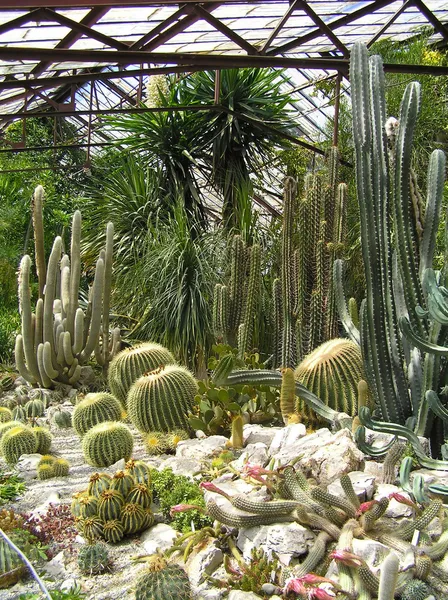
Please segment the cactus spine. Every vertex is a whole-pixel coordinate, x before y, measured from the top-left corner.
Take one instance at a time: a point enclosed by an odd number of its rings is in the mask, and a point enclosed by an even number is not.
[[[167,365],[144,375],[136,381],[129,392],[127,401],[129,418],[135,427],[141,432],[160,431],[169,431],[176,428],[188,429],[187,413],[193,408],[194,398],[198,390],[196,381],[191,373],[185,368],[175,365]]]
[[[123,407],[126,407],[127,395],[133,384],[146,372],[155,370],[161,366],[172,364],[176,362],[172,353],[161,345],[156,343],[144,343],[133,347],[125,349],[118,353],[111,362],[108,371],[108,383],[112,393],[120,402]]]
[[[136,600],[191,600],[192,593],[187,573],[179,566],[172,564],[168,564],[165,560],[155,555],[149,563],[149,571],[140,577],[137,583],[135,595]]]
[[[1,439],[1,452],[8,464],[13,465],[17,463],[22,454],[30,454],[36,452],[37,444],[37,439],[32,430],[25,426],[17,426],[10,429],[4,433]]]
[[[78,556],[78,565],[82,573],[90,575],[101,573],[107,569],[109,565],[109,559],[107,546],[102,543],[96,543],[94,544],[88,544],[80,548]]]
[[[81,374],[81,365],[87,362],[94,351],[99,364],[106,366],[111,357],[119,348],[119,329],[109,338],[109,305],[112,252],[113,226],[109,224],[107,228],[106,250],[98,261],[93,284],[89,297],[89,304],[86,315],[78,305],[80,270],[80,248],[81,214],[77,210],[73,217],[71,248],[71,256],[64,255],[61,260],[62,242],[60,237],[56,237],[46,269],[44,258],[42,217],[42,202],[43,190],[40,185],[35,192],[33,206],[33,218],[35,230],[36,259],[40,291],[34,315],[31,310],[30,285],[29,281],[31,260],[28,254],[22,258],[19,273],[19,294],[22,319],[22,332],[16,339],[15,351],[17,367],[22,376],[29,382],[46,388],[53,387],[55,381],[72,384],[77,382]]]
[[[128,461],[132,453],[133,445],[133,437],[128,427],[121,423],[109,421],[96,425],[87,432],[83,439],[82,444],[83,452],[87,463],[95,467],[106,467],[111,465],[123,458]]]

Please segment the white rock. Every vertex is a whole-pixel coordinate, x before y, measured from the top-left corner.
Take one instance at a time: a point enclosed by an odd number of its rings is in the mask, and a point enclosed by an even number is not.
[[[223,491],[230,496],[234,496],[240,494],[247,495],[254,491],[254,487],[243,480],[239,479],[234,481],[232,480],[222,481],[214,480],[213,483]],[[225,506],[226,508],[231,506],[228,500],[224,497],[216,493],[207,490],[203,490],[204,494],[204,499],[206,503],[212,498],[219,506]]]
[[[383,464],[374,460],[369,460],[367,456],[366,459],[364,471],[366,474],[373,475],[380,482],[382,478]]]
[[[42,504],[41,504],[31,512],[32,516],[38,517],[47,513],[50,504],[55,505],[59,505],[61,501],[60,494],[56,491],[50,491],[50,492],[45,499]]]
[[[247,592],[239,590],[233,590],[229,593],[228,598],[228,600],[260,600],[260,596],[252,592]]]
[[[360,501],[363,502],[372,499],[375,488],[375,477],[362,471],[353,471],[348,474],[354,488],[356,494]],[[330,493],[337,496],[344,496],[344,494],[340,481],[336,480],[331,483],[327,488]]]
[[[366,562],[372,569],[379,568],[382,562],[387,555],[391,551],[389,547],[377,541],[370,539],[362,539],[354,538],[352,543],[353,553],[366,561]]]
[[[223,600],[226,590],[219,589],[210,587],[205,581],[204,583],[194,589],[194,597],[198,600]]]
[[[203,439],[207,437],[206,433],[205,432],[201,430],[197,430],[195,433],[196,438],[199,439]]]
[[[371,430],[366,428],[366,443],[376,448],[381,448],[385,446],[395,437],[394,435],[380,432],[375,432]],[[422,445],[424,450],[429,457],[430,455],[430,444],[428,439],[424,437],[419,436],[419,440]],[[403,437],[400,441],[405,441]]]
[[[80,587],[80,586],[75,578],[68,578],[62,582],[59,589],[62,591],[67,591],[65,592],[73,591],[81,588]]]
[[[185,458],[180,458],[172,456],[165,460],[159,465],[158,470],[162,470],[166,468],[171,468],[174,474],[179,475],[184,475],[193,480],[193,474],[201,470],[201,464],[198,460]]]
[[[18,462],[15,467],[16,470],[23,479],[27,482],[31,481],[37,477],[37,467],[42,455],[37,453],[31,454],[25,454],[20,457]]]
[[[176,448],[176,458],[185,458],[199,460],[203,460],[210,457],[218,451],[224,449],[229,439],[223,436],[215,435],[200,440],[198,439],[188,440],[179,442]]]
[[[256,443],[261,442],[265,444],[269,447],[271,444],[274,437],[278,431],[283,430],[283,428],[275,427],[265,427],[261,425],[257,424],[248,424],[243,426],[243,435],[244,445]]]
[[[278,429],[271,442],[269,449],[270,456],[280,453],[285,448],[289,448],[295,445],[298,441],[306,436],[306,428],[304,424],[300,423],[296,423]]]
[[[43,568],[49,576],[53,577],[58,580],[68,577],[69,574],[65,567],[64,552],[65,551],[61,551],[48,562],[44,564]]]
[[[288,565],[291,559],[306,553],[311,545],[315,538],[314,533],[297,523],[294,522],[290,523],[281,523],[248,528],[241,528],[238,533],[237,544],[246,560],[251,560],[251,553],[254,548],[262,548],[270,559],[273,551],[277,554],[280,562],[285,565]]]
[[[143,532],[140,537],[140,540],[147,554],[154,554],[159,550],[163,551],[171,547],[178,534],[172,527],[164,523],[160,523]]]
[[[448,485],[448,471],[431,470],[422,468],[412,471],[411,478],[412,478],[419,474],[423,477],[426,485],[435,484]]]
[[[211,575],[221,564],[223,560],[223,554],[221,549],[217,545],[217,540],[213,539],[205,547],[194,553],[189,558],[186,565],[186,569],[191,583],[194,588],[200,585],[204,580],[206,576]]]
[[[126,462],[124,458],[122,459],[121,459],[109,467],[108,468],[113,472],[125,470],[125,466]]]
[[[399,502],[393,498],[391,498],[387,509],[384,516],[394,518],[411,516],[414,513],[411,507]],[[409,494],[397,486],[389,484],[384,484],[380,483],[374,496],[374,500],[379,500],[393,493],[398,493],[408,499],[412,500]]]
[[[230,465],[237,470],[241,471],[244,467],[247,464],[259,466],[264,466],[269,460],[268,449],[265,443],[261,442],[255,442],[247,445],[237,460],[231,462]]]

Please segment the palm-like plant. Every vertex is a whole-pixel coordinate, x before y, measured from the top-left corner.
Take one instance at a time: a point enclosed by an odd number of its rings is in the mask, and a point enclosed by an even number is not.
[[[148,234],[145,256],[134,273],[129,273],[129,279],[136,294],[133,305],[134,309],[132,316],[137,319],[137,324],[130,335],[138,339],[155,340],[165,345],[176,355],[179,360],[200,374],[204,372],[209,351],[213,341],[211,329],[211,302],[214,286],[217,280],[223,245],[219,232],[200,232],[196,237],[191,236],[189,219],[182,204],[178,203],[172,216],[165,222],[152,227]],[[146,308],[142,314],[142,306]]]
[[[201,191],[197,179],[197,167],[205,156],[204,141],[207,120],[204,113],[187,111],[173,111],[151,112],[123,115],[107,118],[107,124],[120,134],[120,145],[124,144],[132,151],[136,151],[150,166],[161,170],[164,180],[164,194],[168,201],[173,203],[175,198],[181,196],[187,214],[191,221],[203,226],[206,223]],[[160,106],[181,106],[187,104],[184,95],[183,79],[179,81],[170,76],[166,94],[159,88]]]
[[[207,139],[212,150],[211,162],[213,182],[223,197],[223,220],[227,229],[241,230],[241,225],[247,218],[247,199],[251,189],[250,174],[256,172],[272,157],[276,146],[286,147],[281,133],[291,132],[295,125],[287,109],[289,96],[281,90],[284,80],[280,75],[283,71],[251,68],[221,70],[219,105],[225,109],[208,115],[206,133]],[[189,102],[195,104],[213,104],[215,85],[214,71],[196,72],[183,80],[184,91],[183,96]],[[266,125],[276,130],[276,132],[265,129]]]

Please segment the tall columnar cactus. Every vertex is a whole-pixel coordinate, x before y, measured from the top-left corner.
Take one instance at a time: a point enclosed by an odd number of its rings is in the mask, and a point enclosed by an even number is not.
[[[42,190],[40,186],[35,192],[33,210],[33,219],[35,226],[36,261],[38,273],[40,294],[33,314],[31,306],[30,279],[31,258],[26,254],[22,259],[19,272],[19,294],[22,329],[16,339],[15,354],[17,367],[21,375],[30,383],[49,388],[57,381],[73,384],[77,382],[81,374],[81,365],[85,364],[94,352],[98,363],[104,367],[120,347],[120,333],[118,328],[109,335],[109,317],[112,259],[113,226],[110,222],[107,227],[106,246],[97,262],[94,280],[89,296],[89,303],[85,313],[80,307],[78,298],[81,270],[80,248],[81,238],[81,213],[76,211],[73,218],[70,257],[62,252],[62,238],[56,237],[46,268],[44,258],[42,216]]]
[[[336,338],[324,343],[308,355],[295,370],[295,378],[324,402],[328,406],[339,412],[343,412],[353,416],[358,412],[358,383],[365,378],[360,347],[352,341],[340,338]],[[294,411],[302,415],[304,421],[314,423],[320,422],[317,414],[308,407],[299,394]]]
[[[72,418],[73,426],[77,434],[81,437],[90,429],[99,423],[107,421],[119,421],[121,418],[122,409],[118,400],[111,394],[104,392],[87,394],[83,400],[75,406]]]
[[[147,372],[169,364],[176,364],[175,358],[169,350],[157,343],[147,342],[133,347],[124,349],[115,356],[110,364],[108,372],[108,382],[111,392],[120,402],[126,408],[126,400],[128,392],[137,379]]]
[[[214,291],[213,310],[213,329],[216,337],[231,345],[238,347],[239,355],[242,359],[245,353],[252,348],[255,321],[259,299],[261,276],[261,248],[257,243],[248,248],[240,235],[235,235],[232,239],[230,250],[230,266],[229,281],[227,285],[217,284]]]
[[[131,456],[133,447],[133,440],[132,433],[126,425],[116,422],[104,422],[95,426],[87,432],[83,439],[82,444],[85,460],[91,465],[95,467],[106,467],[112,465],[119,460],[123,458],[128,461]]]
[[[426,270],[432,263],[443,189],[445,160],[443,153],[437,150],[432,154],[429,172],[425,226],[418,244],[414,234],[421,225],[421,218],[416,228],[411,167],[412,139],[420,103],[420,90],[417,82],[407,85],[402,101],[392,161],[387,152],[384,75],[380,56],[374,56],[369,59],[366,47],[358,42],[352,50],[350,77],[352,87],[353,127],[356,161],[356,171],[361,228],[361,241],[366,280],[366,298],[361,307],[360,329],[362,350],[368,382],[383,420],[403,425],[411,415],[418,417],[417,430],[419,434],[430,434],[426,389],[440,389],[440,369],[438,356],[428,353],[424,357],[414,339],[410,338],[413,348],[403,347],[397,322],[412,330],[417,338],[425,338],[434,346],[445,341],[446,330],[436,323],[429,328],[427,322],[419,318],[428,306],[422,286]],[[392,253],[392,233],[389,215],[393,215],[393,236],[396,255]],[[340,284],[340,265],[335,271]],[[353,323],[349,323],[348,328],[353,330]]]
[[[345,235],[345,224],[347,188],[345,184],[337,184],[339,156],[337,148],[331,148],[328,158],[328,171],[325,179],[319,175],[307,175],[305,182],[305,195],[298,203],[296,197],[296,181],[290,177],[285,179],[282,242],[282,268],[280,281],[274,281],[273,292],[274,319],[274,364],[283,367],[295,367],[298,361],[324,341],[337,335],[337,320],[332,281],[329,275],[330,265],[341,252]]]
[[[129,417],[134,426],[141,432],[160,431],[168,431],[178,428],[188,429],[187,413],[193,409],[194,398],[198,391],[198,387],[196,381],[191,373],[183,367],[175,365],[168,365],[147,373],[137,380],[130,390],[127,398],[128,412]]]

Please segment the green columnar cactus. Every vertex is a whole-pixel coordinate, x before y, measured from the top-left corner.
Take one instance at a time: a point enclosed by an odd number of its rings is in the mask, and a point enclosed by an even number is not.
[[[187,413],[193,409],[195,395],[199,392],[196,381],[191,373],[183,367],[175,365],[168,365],[147,373],[137,380],[130,390],[127,398],[128,412],[129,417],[134,426],[141,432],[158,431],[169,431],[176,428],[188,429]]]
[[[101,542],[93,544],[87,544],[81,547],[78,554],[78,565],[81,572],[88,575],[92,575],[104,572],[108,568],[110,563],[107,546]]]
[[[171,352],[161,345],[156,343],[148,342],[129,348],[123,350],[114,357],[110,364],[108,372],[108,383],[112,393],[120,402],[123,407],[126,407],[128,393],[133,384],[145,373],[156,369],[162,366],[176,363],[175,359]]]
[[[37,439],[37,443],[36,452],[44,455],[49,453],[51,446],[53,438],[49,430],[43,427],[33,427],[32,430]]]
[[[248,250],[249,274],[249,280],[245,299],[243,315],[244,331],[241,342],[238,346],[238,353],[240,358],[244,360],[244,354],[251,350],[256,312],[260,292],[261,274],[261,248],[259,244],[254,244]]]
[[[399,568],[399,559],[392,551],[381,564],[381,573],[379,583],[378,596],[378,600],[394,600]]]
[[[12,415],[12,411],[5,407],[0,407],[0,424],[12,421],[13,416]]]
[[[295,378],[324,402],[328,406],[337,411],[346,413],[352,416],[356,415],[358,402],[358,382],[365,377],[361,353],[359,346],[350,340],[337,338],[324,343],[308,355],[295,370]],[[319,422],[318,417],[308,408],[300,395],[297,399],[295,411],[302,416],[303,421],[314,423]]]
[[[149,571],[140,577],[137,582],[135,596],[135,600],[192,600],[192,593],[188,576],[184,569],[175,564],[169,564],[162,558],[155,555],[149,565]]]
[[[56,477],[65,477],[69,474],[69,470],[70,466],[68,461],[67,460],[62,458],[59,458],[54,461],[53,468],[55,478]]]
[[[294,271],[293,250],[292,246],[293,240],[293,230],[297,184],[293,178],[287,177],[284,184],[284,208],[282,242],[281,283],[282,320],[281,343],[281,367],[295,367],[296,361],[295,318],[293,312],[294,309],[293,300],[295,296],[294,289]]]
[[[412,579],[406,586],[400,596],[401,600],[424,600],[430,596],[431,596],[431,589],[428,584],[424,582],[417,579]]]
[[[99,365],[106,366],[111,357],[119,350],[120,342],[119,329],[115,329],[109,337],[109,301],[111,281],[113,227],[108,223],[106,237],[106,248],[97,262],[95,275],[86,313],[78,306],[80,271],[81,214],[77,210],[73,217],[70,257],[62,254],[62,241],[60,237],[56,237],[46,269],[44,259],[42,220],[42,189],[37,188],[36,192],[33,212],[35,226],[36,256],[40,292],[34,315],[31,310],[30,286],[29,282],[31,261],[28,255],[22,258],[19,273],[19,294],[22,319],[22,332],[16,339],[15,353],[17,367],[22,376],[30,383],[52,388],[55,381],[72,384],[77,382],[81,374],[81,365],[86,363],[94,352]]]
[[[326,491],[318,487],[317,487],[312,490],[310,494],[313,499],[322,504],[338,508],[345,512],[347,516],[353,518],[356,514],[356,510],[352,503],[345,498],[333,495]]]
[[[106,467],[111,465],[123,458],[128,461],[132,453],[133,445],[133,437],[128,427],[121,423],[110,421],[96,425],[85,434],[82,442],[82,446],[85,459],[91,465],[95,467]]]
[[[30,454],[36,452],[37,444],[37,439],[32,430],[26,426],[20,425],[9,429],[9,430],[4,433],[1,439],[1,452],[7,463],[13,465],[17,463],[22,454]]]
[[[54,415],[53,420],[56,425],[60,428],[68,428],[72,427],[72,417],[70,413],[66,411],[59,409]]]
[[[294,568],[294,577],[303,577],[307,574],[314,571],[321,562],[325,555],[327,545],[332,539],[330,535],[324,531],[321,531],[317,536],[304,561],[299,565]]]
[[[282,383],[280,391],[280,408],[283,420],[286,426],[288,423],[289,416],[295,412],[295,378],[293,369],[289,368],[285,368],[281,370],[282,376]]]
[[[231,431],[230,446],[233,448],[243,448],[243,427],[244,423],[242,415],[237,415],[232,418]]]
[[[397,464],[400,460],[405,450],[405,444],[396,441],[387,453],[384,460],[383,464],[382,475],[382,482],[386,484],[395,484],[397,476]]]
[[[295,520],[294,517],[288,514],[271,515],[261,514],[250,514],[244,515],[228,513],[219,506],[212,500],[207,501],[207,512],[212,518],[226,525],[239,528],[244,527],[255,527],[280,522],[290,522]]]
[[[72,419],[74,429],[80,437],[84,436],[93,426],[106,421],[120,421],[122,414],[122,408],[119,402],[113,395],[103,392],[87,394],[83,400],[75,406]]]
[[[230,498],[232,505],[241,510],[267,516],[289,515],[298,508],[299,503],[295,501],[283,500],[265,502],[263,501],[258,501],[250,499],[243,495],[237,495]]]

